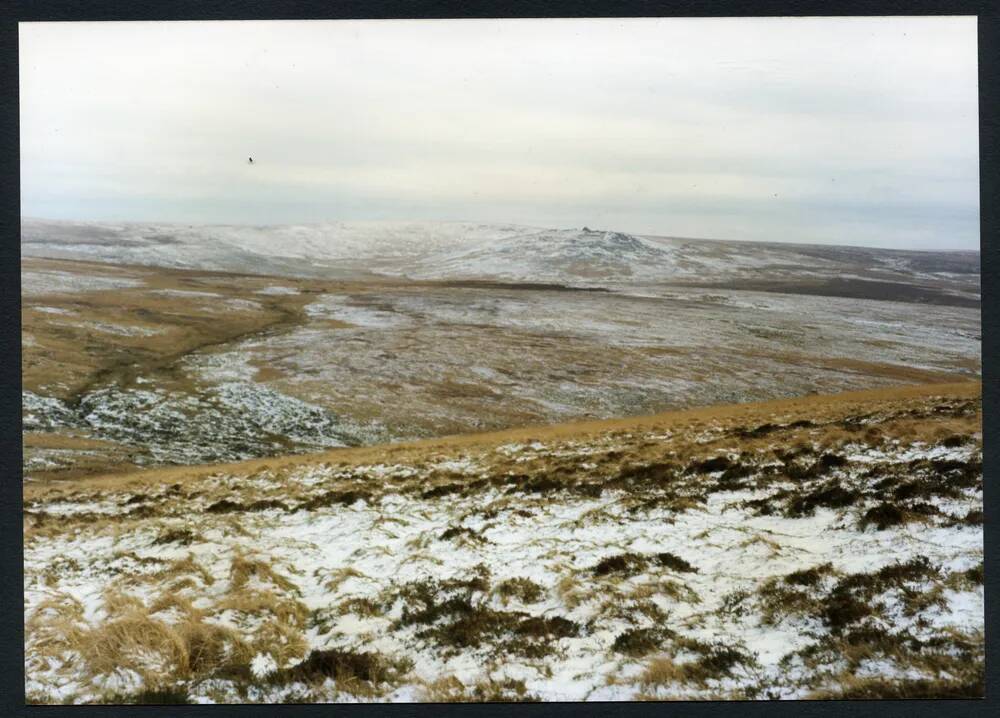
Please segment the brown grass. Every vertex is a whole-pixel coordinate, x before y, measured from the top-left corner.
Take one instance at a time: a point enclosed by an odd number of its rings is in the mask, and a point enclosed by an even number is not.
[[[189,486],[202,481],[211,474],[250,475],[267,467],[280,477],[299,467],[323,463],[339,463],[345,466],[374,463],[424,463],[460,450],[468,452],[491,452],[496,445],[534,440],[549,442],[565,439],[585,441],[612,434],[643,430],[662,432],[672,431],[681,436],[699,422],[711,421],[722,428],[756,426],[781,417],[782,421],[809,419],[820,424],[848,415],[860,405],[871,411],[886,406],[924,405],[931,397],[946,397],[950,399],[980,399],[981,381],[965,381],[959,383],[904,386],[823,396],[818,395],[746,404],[705,407],[623,419],[566,423],[547,427],[530,427],[478,434],[469,434],[379,446],[337,449],[322,453],[253,460],[229,464],[149,469],[131,474],[84,477],[72,482],[77,490],[102,491],[148,490],[159,485],[178,483]],[[43,500],[54,490],[65,490],[67,485],[33,481],[24,488],[25,501]],[[681,451],[691,452],[689,456],[704,455],[722,442],[695,447],[679,442],[678,457],[687,458]],[[739,441],[742,449],[753,451],[769,446],[767,437]],[[954,420],[954,428],[978,431],[981,419],[974,417],[969,420]],[[819,434],[808,428],[795,431],[820,441],[824,433],[841,429],[825,426]],[[922,420],[911,420],[915,431],[924,432],[931,424]],[[829,446],[840,445],[840,436],[827,442]],[[898,426],[900,431],[908,431],[903,421]],[[637,460],[643,458],[641,454],[630,458]]]
[[[425,684],[421,692],[422,702],[437,703],[468,702],[534,702],[540,700],[528,691],[523,681],[508,679],[503,680],[483,679],[469,685],[465,684],[455,676],[447,676]]]
[[[740,651],[683,639],[678,632],[695,624],[672,625],[653,597],[696,603],[701,599],[679,580],[700,570],[678,553],[628,554],[627,547],[610,545],[591,565],[547,566],[562,576],[553,586],[544,587],[522,577],[491,584],[487,574],[472,575],[443,588],[429,581],[375,600],[337,596],[346,580],[366,577],[351,566],[335,570],[325,578],[333,612],[378,616],[398,597],[418,639],[443,651],[477,646],[488,653],[519,653],[523,659],[541,660],[560,636],[584,635],[614,617],[628,622],[620,634],[619,659],[648,660],[639,685],[652,697],[669,688],[706,695],[717,678],[753,668],[752,660]],[[151,691],[171,691],[178,681],[224,675],[249,686],[248,663],[258,653],[269,654],[283,667],[310,655],[305,636],[327,613],[312,615],[298,598],[295,567],[278,565],[269,557],[239,552],[219,571],[193,555],[113,580],[104,597],[104,618],[87,625],[79,602],[57,593],[34,609],[25,622],[31,661],[56,663],[77,658],[91,677],[135,668]],[[599,466],[587,475],[634,483],[632,511],[645,511],[687,497],[695,503],[715,480],[705,473],[720,456],[734,456],[726,471],[773,457],[772,445],[802,446],[803,483],[824,484],[829,476],[806,475],[825,460],[836,477],[836,453],[848,442],[866,441],[871,431],[853,430],[845,420],[863,413],[883,412],[896,417],[879,423],[879,439],[892,437],[965,443],[981,428],[978,410],[967,416],[926,413],[941,408],[938,396],[975,406],[979,384],[898,389],[852,396],[729,407],[716,413],[670,415],[588,425],[609,450],[587,457]],[[843,682],[843,696],[964,691],[976,682],[940,649],[911,650],[900,636],[876,635],[867,624],[885,590],[901,590],[906,611],[917,615],[940,601],[944,585],[964,590],[982,583],[982,567],[938,577],[926,567],[906,564],[847,578],[822,565],[774,579],[756,593],[735,597],[725,605],[734,612],[757,601],[767,624],[789,614],[810,615],[825,621],[836,634],[810,657],[819,671],[829,655],[856,664],[870,657],[886,657],[941,679],[936,683],[899,685]],[[581,469],[563,457],[543,457],[516,465],[494,451],[497,442],[510,442],[512,431],[492,435],[323,454],[324,462],[349,472],[354,464],[373,460],[428,463],[459,449],[484,465],[484,475],[462,485],[462,476],[435,477],[434,486],[459,485],[442,499],[464,511],[463,492],[516,487],[488,508],[495,520],[546,511],[558,491],[579,490]],[[203,506],[226,499],[248,506],[277,489],[244,488],[243,478],[266,470],[291,506],[355,491],[362,474],[317,487],[296,486],[287,474],[316,458],[241,463],[238,475],[225,478],[223,466],[171,470],[25,489],[40,502],[52,496],[83,501],[111,499],[128,511],[142,494],[146,506],[168,495]],[[197,537],[175,518],[70,517],[38,519],[45,507],[35,506],[26,538],[37,541],[43,532],[148,530],[149,544],[181,545]],[[532,697],[517,682],[484,680],[466,684],[453,677],[425,685],[425,694],[441,700],[527,700]],[[345,650],[331,662],[339,688],[359,697],[380,694],[364,659]],[[549,591],[560,597],[569,610],[590,600],[598,606],[595,620],[582,627],[558,616],[533,617],[524,612]],[[196,525],[209,536],[224,527],[237,536],[259,519],[242,514],[204,514]],[[380,491],[422,492],[429,489],[423,477],[365,484],[375,501]],[[424,537],[421,559],[442,564],[435,542],[462,523],[452,521]],[[705,443],[695,443],[678,428],[697,423],[720,432]],[[627,436],[626,426],[678,431],[674,437],[655,442],[642,435]],[[127,590],[151,585],[160,593],[147,602]],[[763,536],[746,540],[777,554],[782,546]],[[527,437],[552,442],[566,427],[554,427],[551,435],[534,429]],[[807,415],[811,423],[777,431],[765,425],[797,421]],[[622,577],[651,574],[648,581],[621,586]],[[496,611],[494,601],[515,604],[521,611]],[[975,640],[956,636],[953,645],[964,651]],[[915,594],[913,587],[930,576],[933,587]],[[965,482],[977,469],[971,465],[956,470]],[[876,501],[869,495],[865,505],[844,509],[861,513]],[[119,553],[114,556],[144,563],[151,559]],[[223,613],[239,630],[218,625]],[[447,540],[474,540],[459,530]],[[387,515],[376,523],[387,529],[394,521]],[[818,696],[834,691],[814,683]],[[969,671],[981,664],[972,655]],[[512,481],[508,471],[524,472]]]

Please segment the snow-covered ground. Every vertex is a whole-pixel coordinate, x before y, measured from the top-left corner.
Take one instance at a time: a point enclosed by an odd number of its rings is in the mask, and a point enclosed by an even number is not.
[[[970,308],[759,292],[634,285],[611,292],[377,284],[352,291],[306,293],[300,318],[281,331],[258,333],[195,351],[162,368],[138,372],[133,383],[109,380],[87,388],[75,401],[61,402],[42,388],[24,393],[26,431],[79,431],[129,447],[139,465],[222,461],[521,425],[651,413],[667,409],[838,391],[979,373],[980,313]],[[89,320],[78,306],[32,306],[46,332],[83,331],[86,342],[109,346],[167,335],[155,323],[133,324],[131,314]],[[230,317],[260,310],[250,302],[201,289],[134,291],[133,296],[184,298],[183,311]],[[32,460],[28,449],[29,478],[43,465]]]
[[[730,419],[611,429],[588,435],[384,451],[381,459],[317,459],[275,467],[205,471],[173,484],[166,480],[53,490],[26,503],[27,690],[31,701],[152,700],[158,691],[196,701],[626,700],[636,698],[798,698],[857,687],[859,681],[902,692],[973,691],[983,666],[982,485],[978,400],[935,396]]]
[[[306,225],[251,226],[65,222],[27,218],[22,225],[22,253],[26,256],[85,259],[105,262],[329,278],[368,273],[429,279],[481,279],[614,286],[642,281],[730,281],[742,279],[839,279],[850,276],[892,281],[930,281],[956,294],[978,293],[978,255],[970,253],[936,253],[768,243],[730,242],[662,237],[641,237],[600,228],[551,229],[510,224],[481,224],[465,222],[334,222]]]
[[[21,293],[28,296],[40,295],[100,291],[141,286],[145,284],[140,280],[126,277],[119,277],[94,273],[87,275],[76,273],[57,271],[30,271],[21,273]]]

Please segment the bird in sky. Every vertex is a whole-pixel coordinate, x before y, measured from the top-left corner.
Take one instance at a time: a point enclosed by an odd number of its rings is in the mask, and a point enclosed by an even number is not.
[[[252,157],[249,157],[248,160],[249,164],[251,164],[251,166],[254,162]]]

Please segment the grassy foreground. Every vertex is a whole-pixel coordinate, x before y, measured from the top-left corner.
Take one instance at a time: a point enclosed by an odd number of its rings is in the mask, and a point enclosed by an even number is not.
[[[164,702],[555,700],[979,697],[983,692],[981,385],[972,381],[693,410],[633,419],[563,425],[266,460],[25,485],[26,691],[31,702]]]

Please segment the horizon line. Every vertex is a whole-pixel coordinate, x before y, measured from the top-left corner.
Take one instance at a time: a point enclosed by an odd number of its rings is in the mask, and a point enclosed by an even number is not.
[[[628,232],[612,229],[594,229],[585,224],[575,227],[559,227],[523,224],[516,222],[505,222],[458,219],[329,219],[305,222],[272,222],[268,223],[218,222],[140,219],[75,219],[20,215],[19,222],[32,221],[85,224],[160,225],[198,227],[223,227],[274,228],[294,226],[312,227],[333,224],[367,223],[372,224],[469,224],[522,227],[529,229],[556,231],[583,230],[613,232],[644,238],[667,239],[703,242],[723,242],[765,245],[875,249],[884,251],[906,253],[982,253],[980,236],[980,246],[974,249],[927,248],[921,249],[892,247],[881,245],[772,240],[739,239],[714,237],[697,237],[668,234]]]

